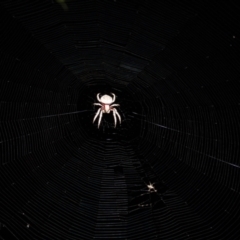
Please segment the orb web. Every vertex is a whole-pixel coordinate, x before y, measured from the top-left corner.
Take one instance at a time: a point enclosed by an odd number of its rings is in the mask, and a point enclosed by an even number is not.
[[[119,1],[51,1],[45,0],[34,3],[27,1],[16,2],[5,0],[1,2],[1,29],[4,34],[1,38],[0,139],[1,156],[0,177],[0,239],[6,239],[129,239],[235,239],[240,235],[237,220],[239,213],[239,132],[240,105],[239,92],[239,32],[236,19],[238,15],[237,7],[229,3],[213,4],[177,2]],[[94,107],[97,93],[106,94],[115,93],[122,122],[115,128],[112,114],[104,114],[99,130],[92,121],[98,107]]]

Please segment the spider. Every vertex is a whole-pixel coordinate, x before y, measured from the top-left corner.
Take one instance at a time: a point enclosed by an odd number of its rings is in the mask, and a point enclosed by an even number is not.
[[[157,192],[157,191],[152,183],[151,182],[148,186],[147,184],[148,190],[148,191],[153,192],[151,191]]]
[[[97,100],[101,103],[94,103],[93,105],[101,106],[101,108],[99,108],[94,117],[93,122],[94,123],[99,114],[98,128],[99,128],[101,121],[103,112],[104,113],[110,113],[110,111],[113,111],[114,123],[114,127],[116,128],[117,119],[116,116],[118,117],[120,124],[121,122],[121,118],[116,108],[113,107],[120,106],[119,104],[113,104],[111,103],[115,102],[116,97],[115,94],[111,93],[113,95],[113,99],[112,97],[108,95],[104,95],[100,97],[99,98],[100,93],[98,93],[96,97],[97,97]]]

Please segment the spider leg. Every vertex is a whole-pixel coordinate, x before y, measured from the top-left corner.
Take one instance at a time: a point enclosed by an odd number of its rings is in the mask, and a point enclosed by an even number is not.
[[[116,96],[114,93],[110,93],[114,96],[113,97],[112,103],[115,102]]]
[[[99,116],[98,127],[99,128],[101,121],[103,112],[101,111]]]
[[[102,106],[100,103],[93,103],[93,105]]]
[[[100,93],[98,93],[97,95],[97,99],[100,103],[101,102],[100,97],[99,98]]]
[[[114,112],[115,112],[119,119],[120,125],[121,123],[121,117],[116,109],[114,107]]]
[[[112,104],[111,107],[120,106],[120,104]]]
[[[115,111],[114,112],[115,109],[113,107],[112,111],[113,111],[114,122],[114,126],[116,129],[116,123],[117,121]]]
[[[101,109],[100,107],[95,115],[94,119],[93,120],[93,124],[94,122],[98,116],[101,110]]]

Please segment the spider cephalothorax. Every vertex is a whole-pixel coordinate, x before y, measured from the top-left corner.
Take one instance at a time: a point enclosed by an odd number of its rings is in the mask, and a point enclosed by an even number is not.
[[[115,107],[117,106],[121,106],[118,104],[111,104],[114,103],[116,98],[115,94],[111,93],[114,96],[112,97],[108,95],[104,95],[100,97],[99,98],[100,93],[97,94],[97,100],[101,103],[95,103],[92,105],[102,106],[98,110],[94,117],[93,122],[94,123],[99,114],[98,128],[99,128],[101,121],[103,112],[104,113],[110,113],[111,111],[113,112],[114,122],[114,127],[116,127],[117,120],[117,116],[121,124],[121,118]]]

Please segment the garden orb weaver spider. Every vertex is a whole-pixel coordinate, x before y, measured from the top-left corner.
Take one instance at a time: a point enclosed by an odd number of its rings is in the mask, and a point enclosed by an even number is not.
[[[99,128],[102,118],[103,113],[108,113],[108,115],[111,111],[113,112],[114,122],[114,126],[116,129],[117,119],[118,117],[120,124],[121,122],[121,117],[118,112],[116,108],[114,107],[119,106],[121,105],[119,104],[111,104],[115,102],[116,97],[114,93],[111,93],[113,97],[110,96],[106,94],[100,97],[100,93],[98,93],[96,97],[97,97],[97,100],[101,103],[94,103],[93,105],[101,106],[96,113],[93,119],[93,124],[94,122],[99,115],[98,125],[98,129]]]

